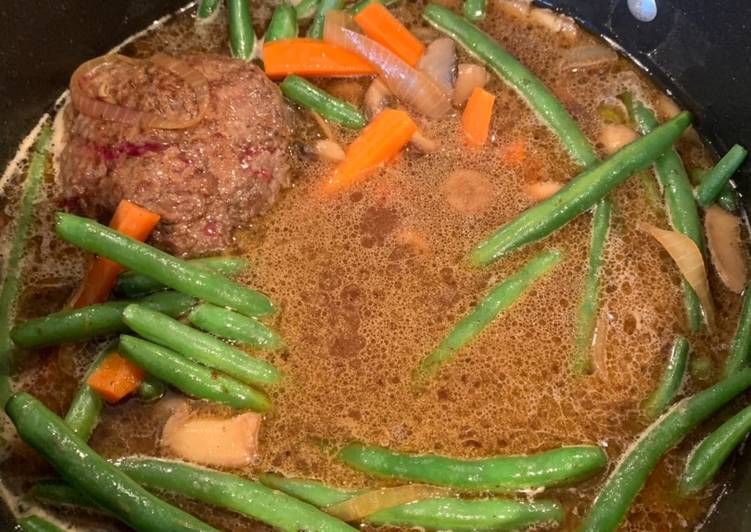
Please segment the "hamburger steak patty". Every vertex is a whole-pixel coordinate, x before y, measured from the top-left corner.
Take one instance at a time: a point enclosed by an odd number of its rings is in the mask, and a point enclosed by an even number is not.
[[[287,151],[290,133],[280,91],[255,65],[231,58],[211,55],[189,55],[178,58],[207,78],[209,89],[209,102],[204,116],[196,125],[183,129],[160,129],[91,117],[97,113],[68,104],[64,116],[63,148],[60,155],[60,175],[66,207],[106,223],[121,199],[127,199],[161,215],[161,221],[152,235],[152,242],[159,247],[180,256],[198,256],[219,252],[232,246],[232,231],[272,205],[280,189],[290,185],[290,171]],[[79,90],[89,98],[170,118],[195,116],[198,110],[197,91],[181,77],[148,61],[115,59],[94,67],[79,78]]]

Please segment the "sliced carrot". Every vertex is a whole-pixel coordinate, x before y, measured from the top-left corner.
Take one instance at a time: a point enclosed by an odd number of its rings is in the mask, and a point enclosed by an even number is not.
[[[112,353],[106,357],[88,378],[87,384],[107,402],[114,403],[120,400],[137,389],[145,374],[143,370],[117,353]]]
[[[106,301],[120,273],[124,270],[122,266],[105,258],[97,257],[92,266],[87,273],[79,291],[73,299],[72,307],[77,308]],[[125,200],[121,200],[110,222],[110,227],[128,236],[141,241],[146,240],[160,219],[159,215]]]
[[[525,140],[521,138],[518,138],[501,148],[501,157],[503,161],[509,164],[516,165],[523,163],[526,158],[527,152],[527,148]]]
[[[476,87],[473,91],[465,107],[462,118],[462,126],[467,143],[472,146],[477,147],[482,146],[487,140],[490,127],[495,96],[480,87]]]
[[[345,159],[338,166],[331,177],[326,182],[324,187],[328,192],[348,187],[361,180],[369,173],[394,158],[409,141],[417,128],[415,123],[406,112],[400,110],[386,109],[375,117],[354,142],[347,149]]]
[[[412,66],[416,65],[425,52],[425,45],[421,42],[380,2],[373,2],[355,16],[354,19],[367,36],[384,46]]]
[[[300,38],[296,39],[280,40],[264,44],[263,55],[265,72],[271,78],[281,78],[289,75],[331,77],[345,77],[371,75],[376,73],[374,67],[360,56],[344,49],[316,39]]]

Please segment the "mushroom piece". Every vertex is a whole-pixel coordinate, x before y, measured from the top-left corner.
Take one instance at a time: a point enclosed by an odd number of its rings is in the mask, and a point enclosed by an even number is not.
[[[187,461],[205,465],[236,468],[249,465],[258,452],[258,434],[261,422],[261,415],[250,412],[227,418],[213,416],[207,417],[194,416],[187,405],[183,404],[165,423],[162,434],[161,444],[178,457]]]
[[[547,199],[557,193],[564,185],[560,182],[549,180],[541,181],[528,184],[523,188],[528,197],[537,202]]]
[[[458,73],[454,89],[452,101],[453,105],[460,108],[467,100],[476,87],[484,87],[490,79],[486,69],[479,65],[466,63],[458,65]]]
[[[337,143],[332,140],[322,139],[315,142],[315,147],[318,154],[321,159],[331,162],[339,162],[345,159],[345,153],[342,147]]]
[[[365,108],[371,118],[377,115],[382,111],[389,106],[390,101],[393,95],[384,82],[379,78],[374,78],[367,90],[364,97]]]
[[[428,45],[424,54],[418,64],[418,68],[424,72],[440,86],[450,97],[453,91],[455,81],[457,73],[457,61],[456,46],[454,40],[447,37],[443,37],[435,40]]]
[[[603,146],[606,153],[611,155],[619,150],[626,145],[636,140],[639,136],[637,132],[627,126],[619,124],[607,124],[601,130],[599,139]]]
[[[715,204],[705,211],[705,229],[712,262],[721,280],[729,290],[738,294],[742,293],[746,284],[747,270],[741,238],[741,220]]]

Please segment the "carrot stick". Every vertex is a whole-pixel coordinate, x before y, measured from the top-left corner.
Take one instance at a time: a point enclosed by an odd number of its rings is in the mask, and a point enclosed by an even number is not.
[[[280,78],[290,75],[328,77],[345,77],[371,75],[375,73],[374,67],[362,57],[337,46],[314,39],[300,38],[274,41],[264,45],[263,54],[265,73],[272,78]]]
[[[367,36],[386,47],[410,65],[415,66],[425,52],[425,45],[421,42],[380,2],[373,2],[357,14],[354,19]]]
[[[105,358],[89,377],[87,384],[106,401],[110,403],[118,402],[124,397],[137,389],[146,373],[142,369],[117,353],[111,353]]]
[[[405,111],[390,109],[385,109],[374,118],[347,150],[345,159],[339,164],[334,173],[324,185],[325,190],[332,191],[348,187],[361,180],[369,173],[394,158],[409,141],[417,128],[415,123]]]
[[[462,118],[462,125],[466,140],[469,145],[476,147],[482,146],[486,142],[490,127],[495,96],[482,88],[476,87],[473,91],[465,107]]]
[[[97,257],[87,274],[78,292],[74,298],[71,307],[77,308],[106,301],[120,273],[124,270],[122,266],[105,258]],[[110,222],[110,227],[137,240],[144,241],[148,237],[159,220],[159,216],[126,200],[121,200]]]

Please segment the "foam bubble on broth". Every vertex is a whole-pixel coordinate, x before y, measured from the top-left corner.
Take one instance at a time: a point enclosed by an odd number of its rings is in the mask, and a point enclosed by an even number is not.
[[[408,148],[397,161],[358,186],[326,200],[319,193],[319,183],[332,166],[306,157],[303,150],[294,152],[298,180],[271,212],[238,237],[252,265],[241,280],[267,293],[282,310],[274,323],[285,338],[289,352],[266,356],[286,374],[282,387],[271,393],[275,409],[265,418],[260,435],[261,461],[242,472],[250,477],[266,471],[321,479],[339,486],[364,486],[375,482],[335,461],[338,447],[354,439],[404,450],[472,457],[541,451],[562,445],[601,443],[614,461],[646,426],[640,418],[640,403],[655,386],[676,333],[686,333],[679,279],[674,267],[656,243],[635,229],[637,220],[664,225],[666,219],[646,202],[640,181],[634,177],[615,191],[613,221],[605,259],[601,307],[607,311],[609,332],[603,373],[578,378],[568,370],[590,233],[590,216],[586,213],[549,238],[477,271],[467,268],[463,261],[472,246],[532,203],[523,192],[526,183],[541,180],[568,181],[577,171],[555,137],[511,90],[493,76],[487,89],[497,94],[491,143],[478,152],[465,149],[456,116],[423,125],[425,134],[441,143],[441,150],[428,156]],[[660,94],[623,59],[604,68],[572,73],[557,70],[562,49],[596,41],[582,32],[576,43],[506,16],[490,1],[491,16],[483,26],[545,82],[570,110],[589,138],[596,139],[602,123],[596,108],[627,89],[650,103]],[[566,259],[440,371],[422,394],[412,388],[411,371],[434,348],[450,328],[494,285],[548,246],[565,250]],[[26,268],[23,317],[57,309],[83,273],[81,256],[51,235],[54,185],[47,185]],[[163,453],[157,443],[165,417],[164,403],[146,404],[133,401],[106,410],[91,444],[107,456]],[[681,459],[674,454],[662,463],[631,511],[626,530],[688,528],[700,520],[705,506],[693,500],[691,506],[667,499]],[[182,14],[160,29],[126,46],[124,52],[144,56],[158,50],[173,53],[202,50],[226,54],[226,25],[214,22],[197,37],[191,16]],[[62,388],[55,379],[63,365],[45,354],[27,361],[18,385],[33,391],[59,411],[64,410],[94,351],[90,349],[72,355],[72,374]],[[495,186],[489,209],[469,216],[452,209],[443,196],[442,180],[459,167],[483,172]],[[738,313],[738,300],[712,280],[718,307],[718,332],[690,339],[695,350],[721,362]],[[562,500],[569,516],[566,527],[573,527],[596,495],[600,477],[569,488],[553,489],[547,495]],[[712,163],[705,148],[689,138],[678,145],[690,167]],[[527,141],[526,163],[517,166],[504,159],[504,147],[520,137]],[[394,12],[421,34],[439,36],[410,9],[401,6]],[[199,506],[190,507],[219,526],[237,529],[239,519]],[[426,248],[418,251],[399,237],[406,230],[420,237]],[[347,145],[356,134],[339,130],[340,142]],[[302,131],[310,134],[309,118],[297,116]],[[257,35],[269,13],[257,14]],[[697,390],[697,382],[687,380],[686,394]],[[12,199],[6,207],[9,214],[16,210]],[[59,291],[42,289],[58,282]]]

